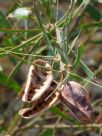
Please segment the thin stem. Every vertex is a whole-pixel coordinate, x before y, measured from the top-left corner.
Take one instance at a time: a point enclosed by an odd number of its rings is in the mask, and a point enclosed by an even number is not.
[[[57,2],[57,6],[56,15],[56,23],[58,21],[58,17],[59,11],[59,0],[55,1]]]
[[[28,28],[28,20],[26,18],[24,21],[25,30],[29,29]],[[25,40],[27,40],[27,32],[25,32]]]
[[[37,8],[35,4],[34,3],[35,12],[38,19],[38,21],[43,32],[43,35],[45,39],[51,50],[53,54],[55,54],[51,43],[49,38],[42,24],[42,22],[40,16],[40,15]]]
[[[58,129],[62,128],[60,129],[65,128],[63,129],[67,128],[66,129],[70,128],[74,128],[78,129],[81,128],[79,129],[92,128],[101,128],[102,126],[102,124],[94,124],[80,125],[71,125],[61,124],[57,124],[56,127],[56,129]],[[45,129],[49,128],[54,129],[55,128],[55,124],[51,125],[41,125],[35,124],[37,125],[33,125],[33,128],[40,128],[44,129],[47,128]],[[23,131],[26,129],[29,129],[26,127],[21,127],[20,129]]]
[[[22,61],[19,61],[10,73],[8,77],[9,79],[14,76],[14,75],[21,65],[22,63]]]
[[[68,79],[69,75],[68,73],[65,78],[60,82],[59,83],[55,90],[44,100],[47,101],[56,91],[60,91],[60,89],[59,89],[61,85],[63,85],[64,82]]]

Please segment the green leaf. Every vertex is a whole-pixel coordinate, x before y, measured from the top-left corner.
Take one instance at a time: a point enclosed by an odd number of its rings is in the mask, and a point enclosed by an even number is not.
[[[6,19],[1,10],[0,13],[0,27],[2,28],[6,28],[4,27],[10,28],[11,25],[10,24]]]
[[[53,129],[48,129],[44,130],[44,132],[39,136],[52,136],[53,134]]]
[[[44,38],[45,38],[46,42],[53,54],[55,54],[51,43],[47,33],[43,26],[41,17],[36,6],[34,5],[35,12],[40,26],[42,30]]]
[[[86,9],[87,12],[89,13],[90,17],[97,21],[101,20],[102,17],[99,11],[94,8],[94,6],[90,5],[88,5]]]
[[[45,5],[47,17],[48,15],[50,17],[51,16],[50,5],[50,1],[49,0],[45,1],[47,0],[42,0],[44,7]]]
[[[67,56],[68,47],[67,47],[65,34],[63,30],[63,29],[60,28],[56,28],[56,34],[57,42],[59,45],[62,51],[60,52],[63,52],[63,57],[64,55],[65,60],[67,60],[68,57]],[[66,62],[67,62],[68,61],[66,61]]]
[[[79,49],[78,47],[76,57],[73,64],[73,68],[76,68],[80,62],[81,58],[83,53],[84,47],[83,45],[79,46]]]
[[[96,44],[97,44],[98,47],[98,45],[101,46],[102,44],[102,40],[101,39],[99,40],[94,40],[90,41],[91,45]]]
[[[35,44],[37,44],[40,40],[42,37],[42,33],[39,33],[39,34],[35,36],[30,38],[19,45],[11,49],[10,49],[5,53],[1,53],[0,56],[1,57],[4,55],[10,54],[12,51],[17,51],[18,50],[26,47],[30,45],[29,44],[33,41],[35,41]]]
[[[86,25],[87,24],[83,25],[83,28],[87,28],[85,29],[96,27],[102,27],[102,21],[98,21],[100,22],[91,23]]]
[[[72,43],[68,51],[68,56],[70,54],[76,44],[76,42],[78,38],[80,33],[79,33],[72,42]]]
[[[42,31],[39,29],[14,29],[10,28],[12,29],[8,28],[0,28],[0,32],[25,32],[34,33],[38,33]]]
[[[101,85],[91,81],[88,79],[82,77],[76,74],[70,72],[71,77],[75,79],[76,81],[80,80],[85,82],[88,83],[89,83],[98,87],[102,89],[102,86]]]
[[[80,63],[83,70],[88,76],[88,79],[93,79],[94,77],[94,73],[86,66],[82,60],[80,60]],[[69,50],[69,54],[71,52],[75,54],[76,53],[71,49],[72,48],[68,46]],[[72,47],[73,45],[74,47],[74,43],[75,44],[77,39],[79,35],[78,33],[78,36],[74,39]],[[61,50],[60,51],[61,53]],[[77,55],[75,55],[75,56],[76,56]]]
[[[80,62],[81,66],[84,72],[87,74],[88,78],[89,79],[93,79],[95,77],[93,72],[81,61]]]
[[[19,92],[21,88],[20,87],[14,80],[8,79],[8,78],[4,73],[0,71],[0,84],[5,86],[9,88],[10,89],[11,89],[17,93]]]
[[[93,79],[94,77],[94,73],[86,66],[82,60],[80,60],[80,63],[83,70],[88,76],[89,79]],[[72,49],[71,50],[69,46],[68,45],[69,50],[73,53],[75,54],[75,53]],[[73,42],[74,42],[73,44],[76,42],[74,41],[78,38],[76,37]],[[75,55],[75,56],[76,56],[77,55]]]
[[[64,63],[66,63],[66,59],[67,60],[63,50],[62,50],[58,44],[57,43],[55,47],[58,53],[59,55],[60,53],[61,61]]]
[[[50,108],[51,112],[55,113],[58,117],[60,116],[64,118],[65,119],[69,120],[69,117],[63,112],[58,108],[53,106],[53,107]]]
[[[4,130],[4,129],[1,125],[0,128],[0,136],[1,134]]]
[[[66,113],[61,111],[58,107],[54,107],[54,106],[50,108],[50,111],[54,113],[59,117],[60,117],[60,116],[66,120],[68,120],[74,123],[75,123],[75,121],[72,117],[67,115]]]
[[[11,26],[11,25],[8,21],[8,19],[7,21],[5,17],[2,12],[1,10],[0,13],[0,29],[4,29],[7,28],[5,29],[9,28],[10,30]],[[13,44],[14,37],[13,35],[11,36],[10,34],[12,33],[6,33],[6,35],[8,35],[12,41]]]
[[[88,79],[93,79],[94,77],[94,73],[86,66],[82,60],[80,60],[80,63],[83,70],[88,76]],[[79,33],[77,37],[74,39],[72,44],[70,48],[68,45],[69,50],[68,53],[69,55],[71,51],[72,52],[74,53],[73,50],[73,48],[80,33]],[[62,59],[63,56],[63,51],[60,49],[61,48],[56,45],[58,51],[61,56]],[[81,50],[83,49],[79,49]],[[79,51],[81,52],[83,51]],[[63,57],[63,59],[64,59],[64,58]],[[65,60],[66,62],[66,59]]]

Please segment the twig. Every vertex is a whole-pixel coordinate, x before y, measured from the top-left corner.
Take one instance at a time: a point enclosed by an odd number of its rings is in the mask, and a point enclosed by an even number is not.
[[[94,124],[80,125],[71,125],[61,124],[57,124],[56,127],[56,129],[65,128],[77,128],[75,129],[82,128],[80,129],[84,128],[82,129],[89,128],[101,128],[102,126],[102,124]],[[55,124],[51,125],[41,125],[37,124],[32,127],[34,128],[41,128],[46,129],[47,128],[54,129],[55,128]],[[26,129],[30,129],[26,127],[24,127],[19,128],[23,131]]]

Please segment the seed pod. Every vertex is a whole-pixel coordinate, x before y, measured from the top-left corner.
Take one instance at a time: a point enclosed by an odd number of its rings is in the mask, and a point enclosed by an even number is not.
[[[69,107],[69,109],[75,118],[76,117],[80,122],[85,123],[90,123],[94,122],[92,120],[92,109],[89,103],[89,97],[88,93],[80,84],[73,81],[68,82],[65,86],[64,84],[61,90],[61,99],[64,104]]]
[[[55,89],[57,85],[58,84],[54,81],[53,80],[50,86],[45,93],[42,94],[41,98],[40,98],[33,102],[33,106],[30,108],[21,109],[19,112],[19,113],[22,117],[27,119],[30,118],[31,118],[37,115],[45,110],[49,108],[58,101],[59,97],[59,93],[60,94],[58,91],[56,92],[50,97],[45,101],[45,100]]]
[[[33,63],[36,65],[31,65],[29,71],[26,84],[24,88],[23,89],[24,94],[23,92],[22,102],[23,101],[34,101],[40,98],[45,91],[47,91],[47,90],[49,87],[53,79],[52,71],[46,70],[44,69],[47,68],[51,68],[51,67],[46,61],[42,60],[35,60]],[[42,66],[45,68],[40,67]]]

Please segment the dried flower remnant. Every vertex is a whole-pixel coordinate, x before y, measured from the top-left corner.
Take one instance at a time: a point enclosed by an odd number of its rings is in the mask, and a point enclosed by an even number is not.
[[[22,92],[23,90],[23,94],[22,101],[34,101],[40,98],[44,92],[46,92],[51,83],[53,79],[52,71],[48,70],[47,69],[47,68],[51,68],[51,67],[46,61],[42,60],[36,60],[32,63],[34,63],[34,65],[31,65],[29,71],[26,84],[23,89]]]
[[[17,8],[14,12],[9,14],[7,18],[12,18],[21,19],[25,19],[29,17],[32,13],[31,9],[26,7],[20,7],[22,8]]]
[[[92,109],[89,103],[89,97],[88,93],[80,84],[73,81],[69,81],[67,84],[63,85],[62,89],[61,90],[61,99],[63,103],[67,106],[68,106],[74,117],[76,117],[80,122],[85,123],[92,123],[93,121],[92,116],[93,114]]]
[[[58,101],[60,93],[57,91],[48,99],[47,100],[46,102],[45,100],[55,89],[57,85],[58,84],[54,81],[53,80],[50,86],[49,86],[46,92],[42,94],[41,98],[40,98],[37,100],[31,103],[34,105],[30,108],[21,109],[19,112],[19,113],[23,118],[27,118],[25,119],[31,118],[35,116],[49,108],[53,105],[56,104],[57,100]]]

